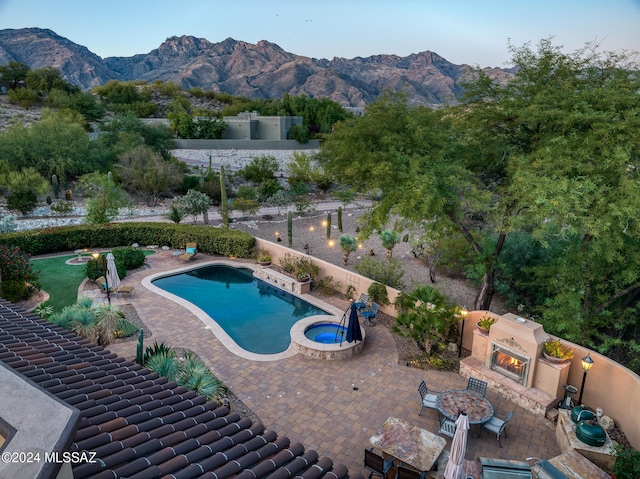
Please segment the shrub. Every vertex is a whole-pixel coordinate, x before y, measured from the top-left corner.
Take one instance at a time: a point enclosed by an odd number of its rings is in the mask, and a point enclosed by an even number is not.
[[[73,208],[73,207],[72,203],[68,202],[59,202],[52,204],[50,207],[51,211],[52,211],[59,214],[67,214],[71,212]]]
[[[309,132],[308,128],[301,125],[295,125],[295,124],[290,127],[289,132],[289,139],[298,141],[301,144],[306,144],[309,140]]]
[[[279,166],[275,157],[271,156],[263,156],[258,158],[254,158],[244,167],[238,171],[239,175],[246,180],[255,183],[261,183],[264,181],[274,178],[275,173]]]
[[[23,281],[10,280],[6,281],[2,281],[1,285],[2,293],[2,297],[12,302],[16,302],[24,300],[29,298],[34,289],[28,285]]]
[[[0,233],[7,233],[15,231],[17,227],[16,216],[10,214],[3,216],[0,220]]]
[[[120,259],[127,270],[131,270],[136,269],[140,267],[144,264],[145,260],[145,256],[142,250],[130,247],[118,247],[111,250],[117,263]]]
[[[214,228],[200,225],[177,225],[166,223],[132,223],[114,223],[102,225],[83,225],[59,227],[0,234],[0,243],[13,245],[32,255],[40,255],[83,248],[109,248],[137,243],[142,244],[157,244],[166,245],[172,248],[183,248],[187,242],[197,242],[202,253],[251,258],[255,253],[255,238],[247,233],[235,230]]]
[[[35,192],[26,190],[17,191],[6,197],[7,207],[10,210],[18,211],[22,214],[25,215],[32,211],[37,205],[37,198]]]
[[[123,337],[121,338],[129,337],[133,335],[138,333],[139,329],[135,325],[123,318],[120,318],[116,324],[116,332],[119,332],[116,337]]]
[[[617,479],[636,479],[640,477],[640,451],[630,448],[625,448],[618,444],[615,448],[616,460],[614,470]]]
[[[18,247],[0,244],[0,278],[2,278],[3,290],[11,291],[19,296],[23,294],[29,293],[40,287],[37,274],[32,270],[32,266],[28,254]],[[9,282],[14,282],[28,284],[26,291],[20,286],[12,284],[5,284]]]
[[[295,276],[299,273],[306,273],[313,279],[319,272],[319,267],[309,258],[305,256],[298,256],[290,253],[286,253],[283,258],[280,259],[280,264],[284,271]]]
[[[371,257],[363,257],[361,261],[353,266],[358,273],[371,279],[396,289],[404,289],[405,286],[402,280],[404,273],[401,262],[397,260],[381,260]]]
[[[383,284],[377,283],[372,283],[368,288],[367,292],[371,300],[379,304],[389,304],[390,302],[388,298],[388,294],[387,289]]]

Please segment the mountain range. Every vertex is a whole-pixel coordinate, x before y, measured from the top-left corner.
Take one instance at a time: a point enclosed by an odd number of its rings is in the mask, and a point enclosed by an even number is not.
[[[461,83],[472,68],[468,65],[454,65],[434,52],[426,51],[404,57],[393,55],[378,55],[350,59],[335,57],[331,60],[310,58],[289,53],[273,43],[263,40],[253,44],[228,38],[217,43],[191,36],[169,37],[157,48],[148,53],[125,57],[102,57],[48,29],[34,28],[0,30],[0,64],[16,61],[35,69],[52,66],[58,69],[66,80],[84,89],[104,84],[110,80],[128,81],[141,80],[151,82],[155,80],[171,81],[185,89],[198,88],[254,98],[279,98],[284,93],[320,98],[327,97],[345,106],[362,106],[373,101],[382,93],[388,90],[406,92],[410,103],[432,106],[455,102],[463,90]],[[484,68],[485,72],[501,81],[507,81],[514,74],[510,69]]]

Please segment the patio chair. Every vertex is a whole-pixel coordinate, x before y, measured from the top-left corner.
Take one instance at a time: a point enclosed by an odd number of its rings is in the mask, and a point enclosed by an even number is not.
[[[357,310],[359,311],[365,308],[367,305],[370,299],[368,295],[364,293],[361,293],[359,298],[354,304]]]
[[[426,476],[426,472],[420,472],[413,469],[410,469],[401,465],[399,465],[397,469],[397,473],[395,479],[422,479]]]
[[[134,291],[134,287],[132,286],[125,285],[121,285],[115,290],[116,294],[123,294],[132,295],[130,294]]]
[[[469,378],[466,390],[473,390],[478,392],[482,394],[483,398],[486,394],[487,386],[487,382],[474,378]]]
[[[181,260],[188,260],[186,261],[193,259],[197,254],[197,243],[187,243],[186,245],[185,252],[179,256],[180,261]]]
[[[94,281],[99,285],[101,293],[106,294],[107,292],[107,284],[105,276],[100,276]],[[109,292],[112,293],[116,292],[114,288],[110,287],[109,288]]]
[[[439,428],[438,435],[443,434],[452,438],[454,437],[456,428],[455,422],[452,421],[446,418],[442,417],[443,418],[439,418],[440,427]]]
[[[365,469],[370,471],[369,479],[375,474],[379,475],[385,479],[389,470],[393,464],[393,459],[388,461],[373,451],[373,448],[367,449],[365,447],[364,465]]]
[[[370,307],[369,309],[365,311],[361,311],[360,313],[362,317],[367,319],[367,324],[371,326],[375,325],[375,324],[374,320],[379,310],[380,306],[376,302],[372,302]]]
[[[422,412],[425,407],[431,409],[437,409],[436,402],[438,391],[432,391],[432,393],[429,393],[427,386],[424,380],[419,384],[418,390],[420,394],[421,400],[421,409],[419,415],[420,416]]]
[[[507,437],[506,426],[509,421],[512,417],[514,411],[510,411],[507,415],[504,420],[500,419],[495,416],[490,419],[487,423],[483,424],[483,427],[496,435],[498,441],[501,448],[502,448],[501,441],[501,435],[503,431],[506,438]]]

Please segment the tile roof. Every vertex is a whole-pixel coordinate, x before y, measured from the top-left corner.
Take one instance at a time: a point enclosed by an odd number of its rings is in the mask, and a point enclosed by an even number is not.
[[[131,479],[174,478],[178,479],[199,478],[223,479],[229,477],[241,479],[335,479],[362,478],[361,473],[350,474],[345,466],[333,464],[332,460],[289,440],[238,414],[165,378],[46,321],[0,298],[0,360],[64,402],[80,411],[80,421],[69,451],[96,452],[95,462],[72,465],[74,478],[127,478]]]

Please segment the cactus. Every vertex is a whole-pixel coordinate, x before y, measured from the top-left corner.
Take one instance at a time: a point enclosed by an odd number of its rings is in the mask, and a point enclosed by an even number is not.
[[[52,204],[52,200],[51,196],[47,196],[46,198],[46,202],[49,206],[50,205]]]
[[[107,174],[108,182],[109,185],[111,186],[115,186],[115,184],[112,173],[110,170]]]
[[[288,241],[288,245],[291,249],[292,245],[292,211],[288,211],[287,214],[287,223]]]
[[[228,210],[226,190],[224,168],[222,164],[220,167],[220,184],[221,206],[221,214],[223,222],[223,228],[229,228]]]
[[[338,229],[341,234],[343,232],[342,217],[342,207],[338,207],[337,213],[337,217]]]
[[[138,343],[137,342],[136,353],[136,362],[142,366],[143,366],[144,358],[143,354],[144,348],[143,344],[144,340],[144,330],[141,328],[139,332]]]
[[[70,201],[69,202],[73,200],[73,196],[72,191],[71,189],[67,189],[65,193],[65,197],[66,201]]]
[[[326,225],[326,235],[327,239],[330,239],[331,233],[331,212],[328,212],[327,214]]]
[[[57,175],[53,174],[51,178],[51,181],[55,198],[57,199],[59,196],[59,185]]]

